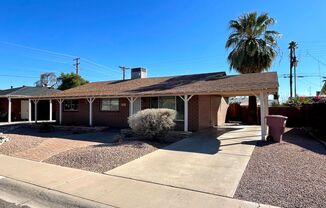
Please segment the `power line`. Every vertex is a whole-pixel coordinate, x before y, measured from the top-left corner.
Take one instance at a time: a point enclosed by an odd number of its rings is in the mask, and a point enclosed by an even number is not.
[[[326,63],[323,62],[314,56],[307,50],[307,55],[314,59],[316,61],[320,64],[325,65],[326,67]]]
[[[29,76],[17,75],[12,75],[4,74],[0,74],[0,77],[9,77],[24,78],[31,78],[35,79],[36,78],[40,78],[38,77]]]
[[[4,41],[0,41],[0,43],[17,47],[27,49],[41,52],[49,54],[62,56],[68,58],[73,58],[75,59],[79,57],[73,55],[62,53],[52,51],[38,48],[28,46],[20,44]],[[84,61],[94,65],[100,68],[101,68],[117,72],[118,73],[120,73],[120,71],[106,66],[102,64],[100,64],[88,59],[80,57],[80,59],[82,59]]]
[[[116,72],[120,73],[120,71],[106,66],[101,64],[99,64],[95,62],[85,58],[81,57],[82,60],[89,63],[89,64],[93,64],[95,66],[106,69]]]
[[[4,44],[18,47],[28,49],[37,51],[42,52],[44,52],[50,54],[64,56],[69,58],[73,58],[77,57],[72,55],[56,52],[52,51],[38,48],[28,46],[14,43],[10,42],[2,41],[0,41],[0,43]]]

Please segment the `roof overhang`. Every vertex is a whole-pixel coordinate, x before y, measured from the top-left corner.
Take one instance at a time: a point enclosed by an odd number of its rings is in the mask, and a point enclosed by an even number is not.
[[[104,95],[94,95],[72,96],[46,96],[30,97],[30,99],[46,100],[53,99],[86,99],[91,97],[94,98],[111,98],[132,97],[147,97],[166,96],[170,96],[191,95],[219,95],[224,97],[243,96],[259,96],[260,93],[263,92],[267,94],[276,94],[278,91],[277,87],[273,89],[259,89],[253,90],[247,91],[249,90],[240,91],[242,90],[234,91],[213,91],[197,92],[187,91],[189,92],[168,93],[155,93],[143,94],[139,93],[133,94],[118,94],[114,95],[110,94]]]

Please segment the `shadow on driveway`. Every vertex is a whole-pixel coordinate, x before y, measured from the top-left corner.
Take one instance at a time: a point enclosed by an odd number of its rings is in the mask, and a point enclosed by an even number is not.
[[[223,127],[217,128],[211,128],[207,129],[194,133],[188,138],[163,148],[164,150],[179,151],[198,153],[207,154],[215,154],[219,152],[221,147],[242,144],[255,145],[257,141],[241,141],[244,139],[252,137],[258,137],[255,135],[247,135],[256,131],[243,131],[244,136],[238,136],[239,133],[235,134],[235,137],[227,138],[223,138],[222,140],[239,140],[232,143],[224,144],[221,145],[221,140],[219,137],[223,136],[225,134],[244,129],[240,127],[233,128]]]

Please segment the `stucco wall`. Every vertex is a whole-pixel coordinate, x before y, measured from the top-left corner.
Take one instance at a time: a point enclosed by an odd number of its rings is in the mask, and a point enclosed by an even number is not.
[[[217,119],[217,125],[221,125],[225,124],[226,118],[228,107],[229,106],[226,101],[224,97],[219,97],[218,102],[219,100],[218,104]]]
[[[200,95],[198,101],[198,129],[202,129],[207,128],[214,126],[220,125],[225,123],[225,119],[227,108],[227,104],[224,98],[220,96],[216,95]]]

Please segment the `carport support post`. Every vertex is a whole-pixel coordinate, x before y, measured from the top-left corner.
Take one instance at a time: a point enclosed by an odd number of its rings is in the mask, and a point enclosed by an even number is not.
[[[184,131],[187,132],[188,130],[188,105],[189,100],[193,97],[193,95],[187,96],[189,95],[184,95],[184,97],[180,96],[179,96],[184,102]]]
[[[92,114],[92,103],[94,102],[95,98],[87,98],[87,100],[89,103],[89,126],[92,126],[93,125]]]
[[[59,123],[61,126],[62,122],[62,104],[64,100],[65,99],[59,99],[57,100],[59,104]]]
[[[29,122],[32,122],[32,101],[33,100],[29,99],[28,108],[28,112],[29,116],[28,114],[29,118],[28,116]]]
[[[52,121],[52,99],[50,99],[49,102],[49,121]]]
[[[35,107],[34,115],[35,117],[35,123],[37,123],[37,103],[40,101],[38,100],[33,100]]]
[[[265,139],[267,132],[266,120],[265,118],[268,114],[268,95],[266,93],[262,92],[260,94],[260,106],[261,122],[261,136],[262,140],[266,140]]]
[[[11,97],[8,97],[8,123],[11,123]]]

